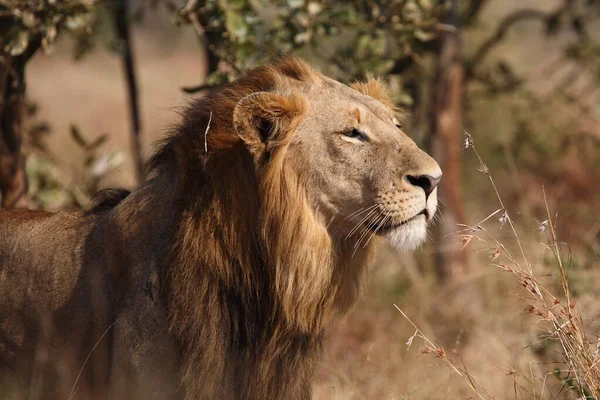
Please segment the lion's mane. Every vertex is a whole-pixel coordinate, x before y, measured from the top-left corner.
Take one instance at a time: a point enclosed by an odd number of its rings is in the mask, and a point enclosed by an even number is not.
[[[190,104],[181,123],[161,144],[149,164],[150,174],[155,180],[169,184],[160,191],[175,193],[179,219],[169,261],[162,269],[162,292],[167,299],[171,328],[183,347],[184,361],[183,382],[189,397],[212,398],[229,393],[227,387],[240,399],[304,398],[309,395],[314,362],[319,353],[324,325],[333,316],[346,310],[356,298],[370,249],[363,250],[354,256],[344,243],[333,243],[325,224],[311,208],[302,179],[302,171],[293,170],[285,162],[287,146],[295,128],[294,121],[278,128],[281,132],[278,141],[270,150],[268,163],[258,173],[251,156],[234,128],[233,114],[236,103],[252,93],[277,91],[291,94],[283,104],[265,105],[287,115],[303,116],[307,107],[306,100],[294,94],[294,87],[301,84],[316,85],[324,78],[304,62],[290,57],[254,71],[237,81]]]

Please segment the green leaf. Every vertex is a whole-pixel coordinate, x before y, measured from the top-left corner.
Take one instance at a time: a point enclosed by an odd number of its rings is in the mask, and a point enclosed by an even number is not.
[[[318,2],[312,1],[310,3],[309,1],[307,8],[309,15],[314,16],[315,16],[320,13],[323,9],[323,5]]]
[[[386,44],[387,42],[386,35],[382,31],[378,31],[375,38],[371,41],[370,45],[372,54],[377,55],[375,56],[381,57],[385,55],[387,48]]]
[[[223,84],[228,82],[228,76],[226,73],[218,72],[212,72],[206,79],[206,84],[212,86]]]
[[[26,11],[21,15],[21,20],[23,24],[26,28],[30,28],[36,25],[37,24],[37,20],[34,14],[30,12]]]
[[[299,33],[294,37],[294,42],[299,45],[304,44],[310,41],[311,36],[311,32],[310,31],[307,31]]]
[[[89,145],[87,141],[81,132],[80,128],[75,124],[70,124],[70,132],[72,137],[77,144],[81,147],[85,148]]]
[[[304,0],[287,0],[287,2],[288,6],[292,9],[295,9],[300,8],[304,6],[305,2]]]
[[[227,10],[225,13],[226,24],[226,28],[229,32],[234,40],[243,43],[246,41],[248,33],[248,26],[245,24],[241,14],[235,11]]]
[[[343,24],[354,25],[358,23],[359,17],[354,9],[348,8],[348,9],[328,11],[324,11],[322,16],[332,23],[339,24]]]
[[[244,0],[227,0],[226,3],[225,9],[240,11],[247,7],[248,5],[248,1]]]
[[[413,99],[409,94],[405,92],[401,92],[397,97],[396,99],[399,105],[404,106],[411,106],[415,103]]]
[[[356,51],[358,58],[363,58],[367,56],[369,52],[371,37],[368,33],[362,33],[357,37],[356,44]]]
[[[432,32],[428,32],[421,29],[416,29],[414,32],[414,36],[419,40],[422,42],[428,42],[436,38],[436,34]]]
[[[5,50],[9,51],[10,55],[15,56],[22,55],[27,48],[29,43],[29,32],[27,31],[23,30],[18,32],[15,38],[6,46]]]
[[[250,42],[246,42],[248,43],[241,44],[237,49],[237,56],[238,60],[244,62],[251,59],[251,58],[255,57],[258,52],[258,50],[255,44]]]
[[[67,17],[66,21],[65,22],[65,26],[70,30],[77,30],[84,27],[88,24],[89,21],[85,18],[84,14],[78,14],[76,15]]]

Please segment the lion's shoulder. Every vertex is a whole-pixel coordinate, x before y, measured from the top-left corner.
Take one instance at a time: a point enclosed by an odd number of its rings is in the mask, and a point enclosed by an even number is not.
[[[109,188],[98,191],[91,199],[92,206],[88,212],[87,210],[87,214],[98,214],[106,212],[113,208],[132,193],[129,190],[121,188]]]

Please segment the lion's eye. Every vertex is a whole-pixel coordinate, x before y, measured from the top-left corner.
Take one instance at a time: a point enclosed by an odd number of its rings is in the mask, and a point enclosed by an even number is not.
[[[402,124],[401,123],[397,123],[395,124],[398,129],[402,129]]]
[[[359,129],[353,128],[355,129],[350,129],[346,131],[342,132],[342,135],[346,137],[359,140],[363,142],[367,140],[367,136],[361,131]]]

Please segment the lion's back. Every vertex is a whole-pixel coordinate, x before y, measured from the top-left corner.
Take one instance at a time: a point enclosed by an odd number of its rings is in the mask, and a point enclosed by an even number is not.
[[[47,360],[81,366],[77,349],[89,347],[87,343],[82,343],[68,332],[78,332],[82,337],[93,329],[92,316],[94,312],[92,308],[92,281],[83,267],[87,262],[86,241],[94,225],[92,219],[80,213],[51,213],[39,211],[0,209],[0,298],[0,385],[4,378],[18,376],[26,381],[32,378],[33,365],[41,352],[46,354]],[[63,394],[68,388],[52,388],[43,386],[50,391]],[[99,285],[103,285],[103,277],[96,277]]]
[[[25,210],[0,210],[0,290],[3,294],[0,303],[23,297],[44,301],[49,308],[55,308],[60,299],[46,296],[55,296],[62,291],[68,290],[66,286],[73,285],[81,259],[83,243],[91,227],[80,213],[53,213]]]

